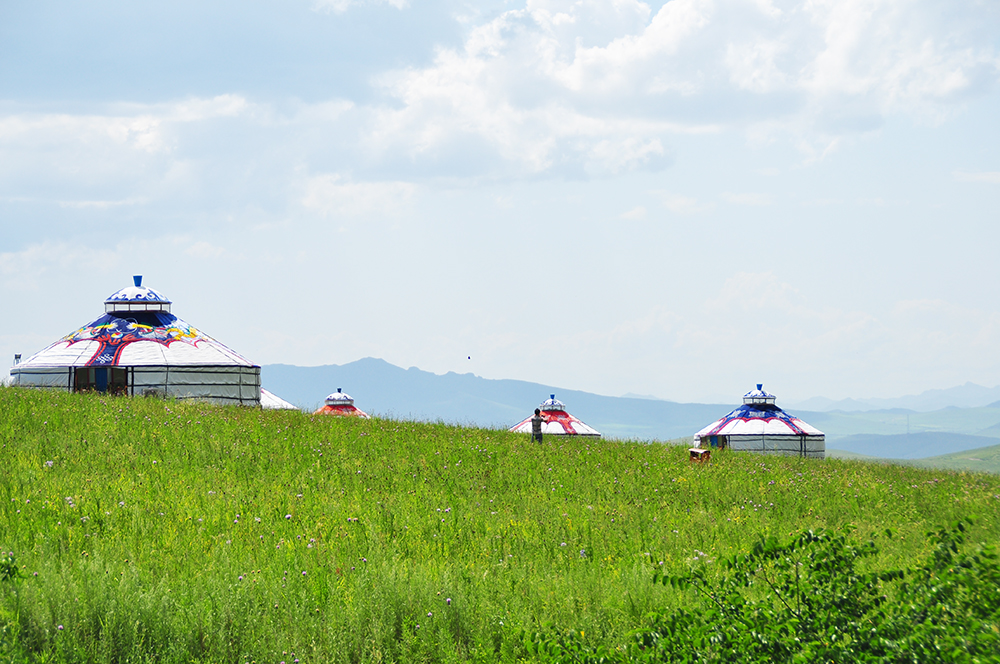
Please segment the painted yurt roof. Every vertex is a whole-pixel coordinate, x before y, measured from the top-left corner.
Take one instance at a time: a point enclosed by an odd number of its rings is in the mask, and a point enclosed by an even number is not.
[[[352,417],[371,418],[368,414],[354,406],[354,399],[348,394],[343,392],[342,388],[338,388],[336,392],[327,396],[325,400],[325,405],[316,411],[316,414],[326,414]]]
[[[758,384],[756,389],[749,392],[743,398],[743,405],[704,428],[693,436],[696,441],[705,436],[727,435],[728,436],[752,435],[823,436],[822,432],[794,416],[784,411],[775,404],[775,397],[763,390],[762,384]]]
[[[542,435],[569,435],[592,436],[597,437],[601,435],[598,431],[587,425],[566,411],[565,405],[552,394],[549,399],[540,404],[539,409],[544,420],[542,427]],[[531,415],[524,420],[511,428],[508,431],[531,434]]]
[[[135,285],[118,291],[105,300],[105,313],[97,319],[69,334],[17,365],[18,369],[54,367],[165,366],[256,366],[230,348],[170,313],[170,300],[155,290],[141,286],[141,277],[135,277]]]

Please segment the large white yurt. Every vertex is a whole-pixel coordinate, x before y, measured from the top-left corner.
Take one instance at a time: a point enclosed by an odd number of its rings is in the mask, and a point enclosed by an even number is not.
[[[261,402],[260,367],[171,313],[171,301],[159,292],[141,285],[142,276],[135,276],[133,286],[118,291],[106,299],[102,316],[50,345],[11,369],[12,384],[20,386],[54,388],[75,391],[90,390],[115,394],[142,395],[157,395],[183,399],[197,399],[215,403],[259,406]]]
[[[336,392],[331,394],[326,397],[324,405],[313,414],[322,414],[345,417],[356,417],[366,419],[370,419],[369,415],[355,406],[354,399],[348,394],[343,392],[342,388],[338,388]]]
[[[762,384],[757,384],[756,389],[746,394],[743,399],[743,405],[699,431],[693,438],[695,447],[731,449],[737,451],[750,451],[764,454],[798,456],[825,459],[825,434],[812,426],[784,411],[775,405],[776,397],[763,391]]]
[[[566,411],[565,405],[552,395],[539,406],[540,414],[544,419],[542,426],[542,435],[566,435],[599,438],[601,434]],[[526,433],[531,434],[531,416],[509,429],[512,432]]]

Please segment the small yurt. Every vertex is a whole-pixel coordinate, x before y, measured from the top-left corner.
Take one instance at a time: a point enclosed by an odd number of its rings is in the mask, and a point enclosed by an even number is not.
[[[737,451],[750,451],[764,454],[798,456],[821,459],[825,458],[825,434],[775,405],[776,397],[763,391],[762,384],[757,384],[756,389],[743,396],[743,405],[696,433],[693,438],[695,447],[729,449]]]
[[[197,399],[215,403],[259,406],[261,402],[260,367],[171,313],[171,301],[157,290],[142,286],[142,276],[135,276],[133,286],[118,291],[105,299],[103,315],[11,368],[12,383],[19,386],[52,388],[79,391],[89,390],[113,394],[156,395],[182,399]]]
[[[336,392],[327,396],[325,400],[325,405],[316,411],[315,414],[324,414],[345,417],[356,417],[370,419],[369,415],[355,406],[353,397],[343,392],[342,388],[338,388]]]
[[[539,407],[540,413],[544,420],[542,427],[542,435],[566,435],[599,438],[601,434],[566,411],[565,405],[556,399],[553,393],[549,399],[545,400]],[[531,434],[531,416],[508,430],[512,432],[526,433]]]

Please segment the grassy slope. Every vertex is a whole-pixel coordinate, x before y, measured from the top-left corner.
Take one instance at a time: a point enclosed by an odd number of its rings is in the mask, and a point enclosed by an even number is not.
[[[139,399],[133,400],[0,388],[3,475],[0,484],[0,549],[14,553],[26,579],[0,584],[0,638],[7,649],[49,654],[55,661],[137,661],[156,653],[162,661],[494,661],[523,655],[518,633],[545,621],[586,630],[588,640],[615,642],[653,608],[683,600],[649,581],[655,568],[682,569],[700,550],[715,558],[745,548],[759,535],[852,523],[863,537],[891,526],[899,534],[886,542],[879,564],[908,561],[925,551],[924,532],[962,516],[978,517],[973,539],[999,541],[1000,478],[838,460],[812,461],[719,453],[708,467],[690,464],[684,447],[548,439],[541,447],[506,432],[384,420],[359,421]]]
[[[945,469],[959,471],[1000,473],[1000,444],[956,453],[911,461],[910,463],[920,467]]]

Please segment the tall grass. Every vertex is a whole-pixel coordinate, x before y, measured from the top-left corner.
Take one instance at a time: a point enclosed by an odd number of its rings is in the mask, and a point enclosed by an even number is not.
[[[747,548],[760,536],[853,524],[861,535],[891,527],[898,533],[876,564],[906,564],[926,552],[925,531],[967,515],[977,518],[972,539],[999,540],[1000,478],[854,462],[717,454],[709,466],[690,464],[684,446],[548,438],[541,446],[507,432],[387,420],[355,420],[154,400],[5,389],[0,391],[0,550],[14,555],[21,578],[0,581],[0,647],[9,661],[138,662],[263,662],[514,661],[526,654],[521,633],[545,622],[582,629],[588,640],[613,642],[641,622],[644,613],[682,600],[672,588],[650,583],[654,570],[682,570],[694,560],[724,556]]]

